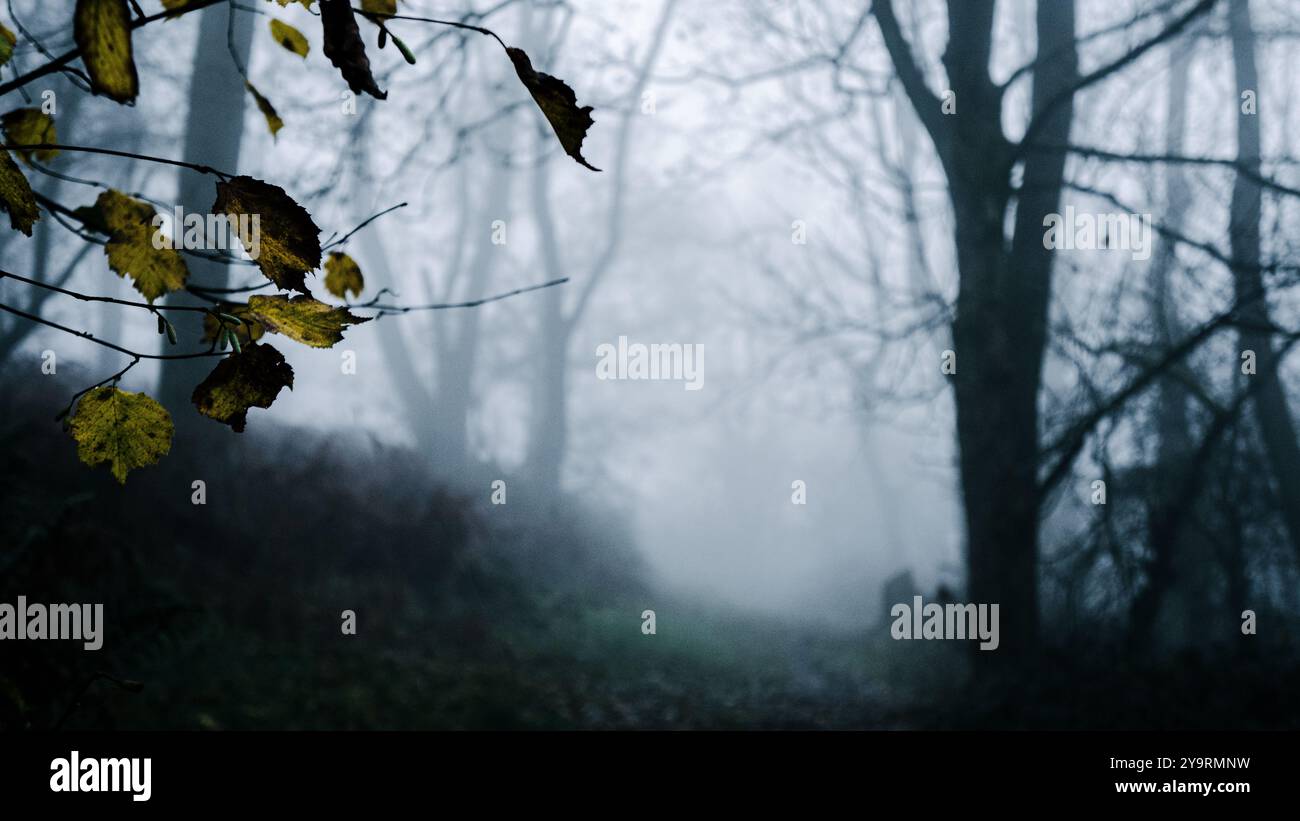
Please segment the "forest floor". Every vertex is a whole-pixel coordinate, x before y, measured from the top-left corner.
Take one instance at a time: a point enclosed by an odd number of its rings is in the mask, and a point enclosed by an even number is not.
[[[0,601],[103,602],[106,622],[103,650],[88,653],[76,642],[6,641],[0,648],[0,729],[470,729],[681,728],[741,729],[1056,728],[1300,728],[1300,664],[1290,643],[1236,649],[1220,658],[1180,657],[1157,662],[1092,645],[1047,650],[1035,668],[993,690],[970,685],[960,642],[891,642],[884,626],[849,631],[745,612],[656,589],[636,560],[636,546],[615,518],[595,510],[541,520],[522,509],[514,521],[490,523],[463,499],[420,480],[396,453],[349,451],[326,436],[280,431],[210,440],[131,477],[125,486],[76,462],[74,446],[50,419],[57,397],[0,391]],[[206,480],[206,504],[192,503],[193,477]],[[656,610],[656,634],[642,634],[641,612]],[[356,611],[356,635],[340,629],[344,610]]]
[[[642,635],[635,605],[591,607],[572,600],[538,603],[531,617],[510,625],[475,621],[450,628],[471,635],[469,644],[446,640],[446,624],[423,630],[411,619],[405,635],[366,636],[364,620],[357,635],[305,641],[261,638],[214,623],[194,625],[188,638],[133,666],[129,673],[145,683],[138,693],[99,682],[93,710],[67,725],[203,729],[326,729],[810,728],[895,727],[901,720],[885,707],[894,701],[867,658],[861,636],[829,636],[815,629],[679,605],[660,611],[656,635]]]

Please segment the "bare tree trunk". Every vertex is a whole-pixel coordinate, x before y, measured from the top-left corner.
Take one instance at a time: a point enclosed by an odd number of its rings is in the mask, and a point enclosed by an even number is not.
[[[376,324],[375,331],[386,361],[386,369],[416,443],[417,453],[427,456],[432,449],[433,431],[430,409],[433,403],[430,388],[422,382],[423,377],[404,338],[402,324],[393,317],[380,317]],[[363,250],[367,277],[373,276],[372,282],[395,283],[384,241],[384,228],[377,221],[358,234],[357,240]],[[368,197],[358,197],[362,202],[370,202]]]
[[[947,176],[956,225],[956,247],[960,279],[953,333],[957,367],[953,379],[967,539],[968,595],[972,601],[1000,604],[1001,648],[991,657],[1014,662],[1029,654],[1037,642],[1037,558],[1040,497],[1038,478],[1038,397],[1047,330],[1052,254],[1042,244],[1043,216],[1058,209],[1065,161],[1064,151],[1033,149],[1025,154],[1023,182],[1010,249],[1004,240],[1003,225],[1011,194],[1011,147],[1001,127],[1001,93],[988,74],[994,9],[993,2],[948,2],[949,40],[943,61],[956,98],[957,114],[943,115],[901,35],[891,2],[877,2],[874,8],[899,78],[937,148]],[[1055,146],[1067,145],[1073,109],[1071,89],[1077,79],[1073,0],[1039,0],[1036,16],[1039,60],[1033,74],[1032,117],[1039,123],[1032,142]]]
[[[392,317],[376,322],[375,332],[386,361],[386,371],[409,429],[414,438],[416,451],[422,458],[432,459],[437,434],[434,407],[433,369],[426,375],[417,362],[418,355],[427,353],[422,362],[438,356],[443,346],[450,345],[457,318],[454,312],[432,315],[429,327],[436,344],[429,345],[423,331],[411,327],[414,316],[396,322]],[[447,258],[439,257],[437,270],[422,283],[422,295],[427,302],[449,302],[455,300],[468,242],[467,229],[472,219],[481,222],[471,195],[469,180],[472,164],[466,160],[456,165],[457,197],[450,209],[457,215],[457,225],[450,239],[454,249]],[[413,280],[400,278],[390,261],[385,240],[387,234],[386,221],[380,220],[369,225],[354,238],[361,248],[361,265],[368,278],[370,291],[376,291],[381,285],[407,292]],[[375,213],[374,209],[385,204],[376,201],[369,160],[371,154],[361,149],[372,139],[375,105],[367,103],[352,141],[357,148],[351,158],[358,223]],[[411,333],[421,341],[413,345],[408,341]]]
[[[190,86],[183,159],[233,173],[238,169],[243,129],[246,91],[229,49],[233,48],[243,66],[248,64],[255,15],[220,4],[197,12],[199,32]],[[199,420],[190,403],[191,392],[213,366],[211,361],[200,359],[165,362],[161,372],[158,399],[171,411],[179,434],[185,424]],[[186,169],[178,170],[178,204],[187,212],[207,214],[216,197],[212,178]],[[191,280],[212,287],[225,287],[228,281],[228,265],[187,255]],[[201,320],[187,314],[170,316],[181,339],[192,343],[202,336]]]
[[[539,500],[552,500],[558,495],[567,436],[567,402],[568,348],[572,326],[564,314],[562,288],[552,288],[540,295],[541,309],[538,332],[538,365],[533,382],[533,403],[528,455],[525,468]],[[534,216],[538,229],[541,257],[547,280],[562,276],[563,267],[554,223],[550,209],[550,161],[541,161],[536,167],[533,180]],[[539,144],[545,144],[547,135],[539,132]]]
[[[677,5],[677,0],[664,0],[654,33],[627,97],[627,106],[616,138],[615,159],[610,176],[610,201],[603,247],[583,279],[575,284],[580,295],[566,316],[564,307],[565,289],[550,289],[540,296],[539,357],[533,388],[533,409],[526,470],[541,499],[552,498],[559,492],[567,443],[568,412],[567,396],[569,343],[593,295],[616,260],[622,241],[627,172],[635,123],[640,116],[640,100],[660,54]],[[540,251],[547,279],[558,278],[566,273],[551,209],[549,162],[541,162],[535,170],[533,182],[533,208],[539,236]],[[545,130],[539,131],[539,145],[550,145],[549,136]]]
[[[1239,334],[1241,349],[1255,352],[1258,379],[1264,379],[1252,404],[1255,419],[1275,483],[1278,501],[1293,549],[1300,555],[1300,445],[1279,372],[1279,358],[1272,347],[1270,314],[1260,266],[1260,219],[1262,195],[1259,183],[1261,147],[1259,113],[1246,113],[1240,105],[1237,113],[1238,171],[1231,200],[1230,235],[1236,296],[1244,326]],[[1229,5],[1229,22],[1238,95],[1249,90],[1258,96],[1259,86],[1249,0],[1238,0]]]
[[[1043,215],[1058,210],[1066,157],[1063,151],[1029,153],[1024,166],[1023,194],[1018,201],[1010,263],[1003,268],[974,267],[978,278],[960,289],[954,333],[960,363],[957,380],[957,410],[968,527],[970,593],[973,601],[1002,603],[1004,648],[1011,659],[1029,652],[1037,640],[1038,458],[1038,397],[1046,339],[1053,254],[1042,244]],[[1077,78],[1073,0],[1040,0],[1037,10],[1038,54],[1045,62],[1034,71],[1032,109],[1036,117]],[[1056,107],[1041,132],[1041,142],[1059,146],[1068,143],[1073,108],[1072,101]],[[979,239],[1001,243],[1002,214],[991,219],[979,217]],[[996,258],[991,251],[980,253],[981,263]],[[964,161],[974,164],[979,161],[973,154]],[[964,146],[978,151],[978,143]]]
[[[461,478],[469,464],[469,418],[473,403],[473,374],[479,350],[481,310],[460,311],[457,324],[442,335],[436,353],[436,382],[431,410],[433,423],[433,465],[442,476]],[[507,159],[494,160],[485,185],[485,197],[477,218],[469,228],[473,251],[467,270],[463,293],[482,296],[488,292],[493,272],[505,248],[491,242],[491,225],[496,220],[508,222],[511,211],[512,173]],[[442,321],[449,322],[451,316],[443,316]]]
[[[1203,536],[1183,527],[1183,512],[1191,509],[1190,500],[1181,500],[1185,474],[1190,468],[1195,448],[1189,435],[1188,390],[1177,378],[1166,378],[1157,386],[1155,424],[1158,443],[1152,482],[1148,520],[1148,541],[1151,554],[1146,566],[1146,580],[1130,605],[1129,640],[1136,647],[1149,644],[1163,608],[1174,619],[1161,632],[1174,650],[1205,635],[1205,614],[1211,606],[1207,582],[1208,565],[1213,556]],[[1176,260],[1176,241],[1161,237],[1151,271],[1152,289],[1151,311],[1161,352],[1172,348],[1184,336],[1176,306],[1169,291]],[[1171,48],[1167,92],[1165,154],[1181,157],[1185,140],[1188,86],[1192,53],[1189,48]],[[1173,163],[1165,168],[1165,221],[1169,229],[1180,230],[1190,195],[1182,167]],[[1167,593],[1172,593],[1171,607],[1164,608]]]

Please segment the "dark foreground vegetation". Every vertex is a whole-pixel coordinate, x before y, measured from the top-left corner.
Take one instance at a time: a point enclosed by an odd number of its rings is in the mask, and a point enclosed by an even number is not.
[[[3,470],[0,480],[0,601],[103,602],[106,624],[103,650],[86,653],[78,642],[6,642],[0,650],[0,729],[647,728],[1295,727],[1300,713],[1300,674],[1285,641],[1215,659],[1191,654],[1154,663],[1095,644],[1054,648],[1015,682],[968,683],[960,650],[949,644],[891,641],[882,625],[849,633],[739,613],[658,590],[637,559],[635,546],[607,513],[572,507],[539,529],[526,509],[510,518],[461,494],[439,490],[407,454],[354,441],[264,425],[242,437],[206,437],[122,487],[105,472],[87,472],[52,416],[64,399],[28,379],[26,391],[1,390]],[[648,606],[658,611],[657,635],[642,636],[639,615]],[[340,613],[357,611],[357,636],[341,635]],[[207,505],[190,503],[194,478],[207,481]]]

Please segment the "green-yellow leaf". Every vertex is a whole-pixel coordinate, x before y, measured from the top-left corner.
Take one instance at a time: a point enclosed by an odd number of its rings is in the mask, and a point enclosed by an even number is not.
[[[81,399],[69,425],[70,434],[78,444],[78,458],[89,467],[107,462],[114,477],[123,485],[130,470],[157,463],[170,450],[174,429],[171,417],[163,406],[145,394],[126,392],[114,387],[104,386],[92,390]]]
[[[3,130],[7,141],[12,144],[32,145],[41,144],[57,144],[57,138],[54,120],[47,114],[37,108],[23,108],[7,112],[0,120],[0,126]],[[58,155],[58,149],[46,149],[28,150],[18,149],[18,153],[29,162],[34,158],[40,162],[48,162]]]
[[[105,247],[110,267],[119,277],[130,277],[135,288],[151,302],[169,292],[182,289],[188,276],[188,269],[183,257],[167,243],[159,243],[162,247],[155,247],[154,239],[156,230],[152,224],[156,213],[152,205],[110,189],[100,194],[94,206],[97,216],[107,230],[109,240]]]
[[[250,83],[246,82],[245,85],[247,90],[252,94],[259,109],[265,118],[273,138],[284,125],[282,120],[270,102]]]
[[[78,0],[74,17],[74,38],[90,76],[92,89],[120,103],[133,102],[138,94],[138,78],[133,58],[131,34],[131,20],[127,0]]]
[[[285,7],[291,3],[295,2],[299,3],[309,10],[311,9],[312,0],[275,0],[281,7]]]
[[[391,15],[396,14],[397,0],[362,0],[361,7],[364,12]]]
[[[0,149],[0,210],[9,213],[11,226],[29,236],[32,234],[32,226],[41,216],[32,190],[26,178],[6,150]]]
[[[231,426],[234,431],[241,432],[245,429],[247,411],[252,407],[269,408],[283,387],[293,387],[293,371],[279,351],[270,345],[253,343],[223,359],[193,392],[191,400],[201,414]]]
[[[309,296],[299,296],[291,298],[282,295],[264,296],[257,295],[249,299],[248,307],[252,316],[263,324],[268,331],[278,333],[312,347],[329,348],[343,339],[343,332],[346,327],[364,322],[369,320],[353,315],[346,308],[330,306]]]
[[[415,56],[405,42],[395,35],[391,36],[395,46],[396,46],[406,62],[411,65],[415,65],[417,61]]]
[[[300,56],[306,58],[309,52],[309,44],[305,36],[296,28],[273,17],[270,22],[270,30],[274,40],[287,50]]]
[[[259,252],[255,261],[261,271],[279,288],[307,293],[305,274],[319,266],[321,258],[320,231],[307,211],[298,204],[280,187],[246,176],[239,176],[216,184],[217,197],[210,211],[215,214],[226,214],[237,219],[242,213],[258,219]]]
[[[347,253],[337,252],[331,252],[324,264],[326,275],[324,282],[326,290],[333,295],[341,299],[346,299],[349,292],[358,297],[364,289],[364,278],[358,264]]]
[[[594,171],[601,171],[589,164],[582,155],[581,148],[588,130],[593,123],[590,106],[578,107],[575,93],[565,82],[551,75],[535,71],[528,56],[522,49],[510,47],[505,49],[515,67],[517,75],[528,90],[552,127],[566,153],[582,165]]]
[[[11,59],[17,40],[15,33],[10,30],[2,24],[0,24],[0,67]]]

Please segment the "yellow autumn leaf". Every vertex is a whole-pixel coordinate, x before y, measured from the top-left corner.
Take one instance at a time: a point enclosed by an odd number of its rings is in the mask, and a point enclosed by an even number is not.
[[[246,82],[245,85],[247,90],[252,94],[259,109],[265,118],[273,138],[284,125],[282,120],[270,102],[250,83]]]
[[[364,289],[364,278],[356,261],[344,252],[331,252],[324,264],[326,275],[324,282],[326,290],[333,295],[341,299],[346,299],[349,292],[358,297]]]
[[[0,66],[2,66],[11,59],[17,39],[15,33],[0,23]]]
[[[270,22],[270,29],[273,39],[287,50],[300,56],[306,58],[309,52],[309,44],[305,36],[296,28],[273,17]]]
[[[74,17],[74,37],[91,80],[92,89],[120,103],[132,102],[138,95],[138,78],[133,58],[131,34],[131,18],[127,0],[78,0]]]
[[[153,221],[156,213],[152,206],[114,190],[109,190],[100,194],[95,203],[96,216],[108,231],[109,240],[105,247],[110,267],[119,277],[129,277],[135,287],[150,303],[169,292],[182,289],[188,276],[188,268],[180,253],[165,243],[160,243],[161,247],[155,247]]]
[[[396,13],[397,4],[397,0],[362,0],[361,6],[364,12],[392,15]]]
[[[32,226],[41,216],[31,187],[21,170],[6,151],[0,148],[0,210],[9,213],[11,226],[30,237],[32,233]]]
[[[93,389],[81,399],[69,424],[69,431],[78,445],[78,457],[85,465],[92,466],[107,463],[114,477],[123,485],[130,470],[157,463],[170,450],[174,429],[171,417],[163,406],[146,394],[125,392],[115,387],[106,386]]]
[[[50,116],[37,108],[23,108],[7,112],[0,120],[0,126],[3,130],[7,141],[12,144],[30,145],[43,144],[57,144],[57,136],[54,121]],[[32,151],[18,149],[18,153],[30,162],[33,157],[40,162],[48,162],[58,155],[58,149],[39,149]]]
[[[263,324],[268,331],[281,334],[312,347],[329,348],[343,339],[343,332],[346,327],[368,321],[368,319],[353,315],[345,308],[327,305],[309,296],[299,296],[291,298],[282,295],[266,296],[257,295],[249,299],[248,307],[251,315]]]

